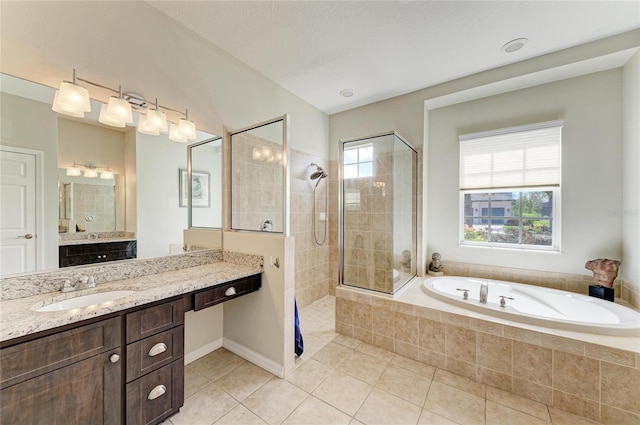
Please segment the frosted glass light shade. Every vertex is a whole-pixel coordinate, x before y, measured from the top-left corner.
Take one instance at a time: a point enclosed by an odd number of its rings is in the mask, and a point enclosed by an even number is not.
[[[180,134],[189,139],[196,139],[196,128],[194,122],[187,119],[183,118],[179,120],[178,126]]]
[[[84,177],[87,178],[94,178],[98,177],[98,173],[96,169],[90,168],[91,169],[86,169],[84,172]]]
[[[64,114],[74,116],[78,116],[78,114],[83,114],[80,116],[84,116],[84,112],[89,112],[91,109],[88,91],[84,87],[68,82],[63,81],[60,86],[60,88],[56,93],[52,107],[52,110]]]
[[[147,117],[144,115],[140,115],[137,128],[138,132],[149,135],[153,135],[155,136],[159,135],[160,131],[153,127],[152,127],[147,124]]]
[[[179,131],[179,127],[177,124],[171,123],[169,133],[169,139],[175,142],[183,143],[187,143],[188,139],[187,138],[182,136]]]
[[[81,175],[81,169],[75,166],[71,166],[66,169],[66,175],[68,176],[72,176],[76,177]]]
[[[267,146],[263,146],[262,151],[262,155],[263,159],[269,162],[275,161],[274,160],[273,152],[271,148],[272,147]]]
[[[116,97],[111,97],[108,103],[102,105],[99,118],[99,122],[108,125],[116,127],[125,127],[125,124],[133,121],[131,106],[126,100]]]
[[[161,111],[149,109],[147,112],[147,126],[157,129],[160,132],[168,132],[168,125],[165,113]]]
[[[106,180],[110,180],[114,178],[113,172],[109,170],[106,170],[100,173],[100,179]]]
[[[262,149],[258,147],[254,147],[252,151],[252,159],[255,160],[262,160],[263,158],[262,153]]]
[[[52,106],[52,110],[58,113],[70,116],[79,118],[83,118],[85,114],[84,111],[79,111],[74,108],[70,108],[63,105],[58,101],[59,95],[59,91],[56,91],[54,97],[53,105]]]

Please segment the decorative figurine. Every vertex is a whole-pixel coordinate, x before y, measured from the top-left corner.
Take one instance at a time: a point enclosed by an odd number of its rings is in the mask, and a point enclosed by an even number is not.
[[[430,275],[437,276],[441,276],[444,274],[442,270],[444,268],[441,264],[441,256],[438,252],[434,252],[432,255],[432,260],[428,267],[427,273]]]
[[[597,285],[589,285],[589,295],[607,300],[613,302],[615,297],[615,291],[613,287],[613,283],[618,273],[619,267],[621,263],[618,260],[602,259],[589,260],[585,265],[585,268],[592,271]]]

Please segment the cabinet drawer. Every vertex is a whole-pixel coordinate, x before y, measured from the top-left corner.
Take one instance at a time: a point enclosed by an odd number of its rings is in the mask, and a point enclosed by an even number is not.
[[[67,365],[96,355],[120,346],[121,342],[121,326],[120,317],[116,317],[49,336],[40,338],[0,350],[0,389],[43,374]]]
[[[149,337],[131,344],[127,345],[127,383],[153,370],[177,360],[183,357],[184,353],[184,326],[181,325],[172,329]]]
[[[169,416],[177,412],[184,403],[184,367],[183,358],[148,374],[126,385],[126,425],[151,424],[157,424]]]
[[[126,315],[126,339],[127,343],[134,342],[146,337],[180,325],[184,323],[184,314],[183,299],[173,301],[131,313]]]
[[[261,274],[255,275],[240,279],[221,285],[216,286],[196,293],[194,295],[194,311],[200,310],[258,290],[261,286]]]

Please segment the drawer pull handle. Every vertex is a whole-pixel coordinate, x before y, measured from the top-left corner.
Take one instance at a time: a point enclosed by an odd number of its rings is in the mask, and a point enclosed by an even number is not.
[[[225,296],[229,296],[236,295],[236,289],[233,287],[229,287],[225,292]]]
[[[163,385],[158,385],[151,390],[148,396],[148,400],[153,400],[165,394],[166,392],[166,387]]]
[[[167,350],[167,345],[163,343],[157,343],[149,350],[148,355],[151,357],[155,356],[164,352]]]
[[[119,361],[120,357],[118,354],[112,354],[110,357],[110,361],[113,363],[117,363]]]

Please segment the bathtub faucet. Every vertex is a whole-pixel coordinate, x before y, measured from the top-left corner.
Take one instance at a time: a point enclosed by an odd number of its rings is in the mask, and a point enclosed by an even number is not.
[[[488,282],[486,281],[482,281],[480,289],[479,298],[480,303],[487,303],[488,293]]]

